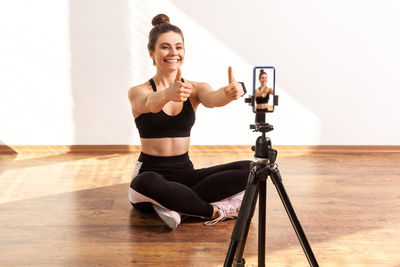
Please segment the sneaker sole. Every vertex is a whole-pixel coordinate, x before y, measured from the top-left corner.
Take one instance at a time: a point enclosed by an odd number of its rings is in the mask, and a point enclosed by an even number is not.
[[[167,213],[164,213],[162,209],[163,208],[158,207],[157,205],[153,205],[153,207],[156,212],[161,219],[162,220],[173,230],[177,228],[177,226],[181,223],[179,222],[178,222],[172,217]]]
[[[175,220],[171,217],[167,215],[160,213],[158,213],[158,216],[173,230],[175,230],[179,224],[177,224]]]

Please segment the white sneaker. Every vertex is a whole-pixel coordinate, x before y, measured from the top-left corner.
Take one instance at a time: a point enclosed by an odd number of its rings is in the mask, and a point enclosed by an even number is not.
[[[236,218],[238,215],[243,198],[244,192],[240,193],[226,199],[216,202],[210,204],[214,205],[218,207],[218,217],[213,220],[205,222],[205,225],[210,226],[215,224],[220,221],[224,221],[223,220]]]
[[[163,208],[153,204],[153,207],[154,209],[157,213],[160,218],[173,230],[177,228],[177,227],[181,222],[181,218],[178,212],[177,212]]]

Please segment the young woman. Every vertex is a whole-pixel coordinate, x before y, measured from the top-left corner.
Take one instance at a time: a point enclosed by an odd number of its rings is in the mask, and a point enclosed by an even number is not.
[[[250,161],[240,161],[202,169],[194,169],[188,154],[190,139],[190,132],[195,120],[195,113],[200,103],[209,108],[223,106],[240,97],[243,93],[243,87],[233,79],[231,66],[228,70],[229,84],[217,90],[213,90],[207,83],[183,80],[180,69],[185,57],[184,38],[180,28],[169,23],[169,18],[162,13],[152,19],[153,28],[149,35],[148,51],[156,68],[156,73],[149,81],[131,88],[128,94],[136,124],[139,131],[142,151],[136,164],[129,190],[129,200],[135,208],[145,211],[154,209],[160,217],[172,230],[181,223],[181,214],[200,217],[211,220],[205,224],[210,225],[224,219],[237,217],[250,169]]]
[[[268,105],[269,97],[269,95],[273,95],[273,89],[267,87],[267,78],[268,80],[267,74],[262,68],[259,74],[259,77],[260,87],[257,88],[255,93],[256,99],[256,110],[258,111],[265,112],[270,110],[274,107],[270,105]]]

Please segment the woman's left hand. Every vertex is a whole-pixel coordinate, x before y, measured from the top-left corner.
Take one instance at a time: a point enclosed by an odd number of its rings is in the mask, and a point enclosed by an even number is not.
[[[235,80],[232,73],[232,68],[230,65],[228,68],[228,80],[229,84],[224,88],[224,91],[227,98],[231,100],[235,100],[242,96],[244,92],[243,89],[242,85]]]

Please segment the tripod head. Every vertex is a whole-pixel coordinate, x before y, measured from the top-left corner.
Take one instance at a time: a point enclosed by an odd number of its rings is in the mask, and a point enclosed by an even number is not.
[[[254,132],[260,132],[263,134],[257,138],[255,146],[252,146],[252,151],[256,151],[254,156],[257,161],[269,161],[269,163],[274,163],[277,157],[277,150],[273,149],[272,146],[271,139],[267,137],[266,137],[265,133],[273,130],[273,126],[269,124],[264,121],[258,122],[257,119],[257,114],[256,117],[256,123],[250,125],[250,129],[253,129]],[[265,120],[265,115],[263,119]]]

